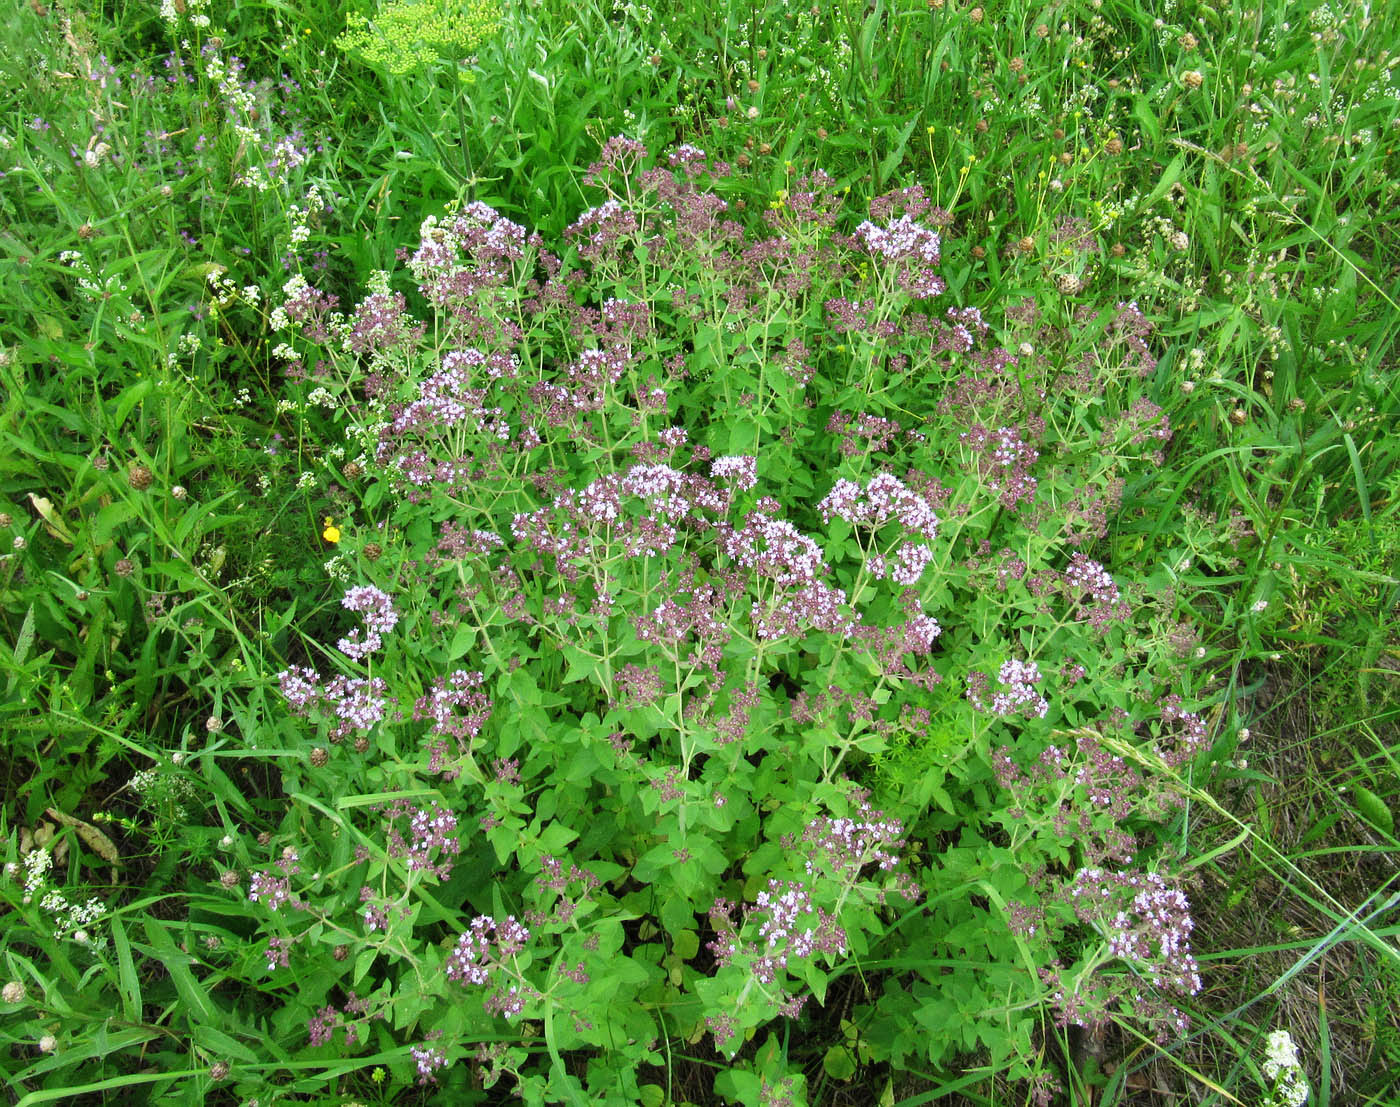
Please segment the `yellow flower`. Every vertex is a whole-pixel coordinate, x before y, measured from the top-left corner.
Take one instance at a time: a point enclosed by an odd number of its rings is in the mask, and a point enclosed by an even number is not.
[[[337,543],[341,537],[341,531],[335,526],[332,517],[325,517],[323,521],[324,529],[321,535],[325,541],[332,544]]]

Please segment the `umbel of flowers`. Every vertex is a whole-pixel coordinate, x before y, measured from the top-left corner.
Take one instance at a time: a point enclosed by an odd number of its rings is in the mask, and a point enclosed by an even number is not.
[[[328,392],[338,405],[310,437],[343,437],[354,495],[337,548],[343,612],[280,677],[289,749],[285,836],[243,893],[263,907],[267,966],[284,985],[286,1027],[301,1023],[316,1047],[398,1051],[406,1077],[434,1083],[469,1059],[484,1082],[508,1073],[534,1102],[636,1095],[636,1067],[664,1063],[665,1040],[707,1040],[728,1059],[774,1019],[809,1019],[839,986],[887,1058],[984,1049],[1015,1075],[1035,1075],[1040,1004],[1068,1023],[1126,1014],[1168,1037],[1182,1026],[1170,999],[1201,987],[1189,946],[1189,904],[1124,822],[1168,817],[1171,778],[1205,743],[1205,725],[1166,691],[1185,679],[1193,641],[1168,600],[1148,600],[1090,555],[1118,508],[1126,472],[1166,440],[1135,306],[1121,305],[1085,337],[1016,305],[1009,320],[1057,358],[1008,353],[977,308],[940,305],[943,214],[914,186],[877,198],[857,221],[821,171],[795,178],[754,227],[740,221],[728,165],[682,145],[658,168],[640,143],[613,138],[586,178],[604,197],[570,227],[560,253],[481,202],[425,221],[406,270],[432,317],[417,320],[389,273],[351,308],[297,277],[274,315],[292,386]],[[859,978],[854,968],[873,958],[944,966]],[[1075,746],[1056,745],[1056,729],[1075,728]]]

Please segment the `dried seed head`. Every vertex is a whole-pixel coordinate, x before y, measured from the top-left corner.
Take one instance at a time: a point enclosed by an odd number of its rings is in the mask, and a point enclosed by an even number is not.
[[[975,129],[978,134],[986,134],[989,130],[989,125],[986,119],[984,117],[983,119],[979,119],[975,125]]]
[[[741,168],[748,168],[751,163],[750,159],[747,154],[741,152],[736,156],[735,163]]]
[[[77,233],[80,239],[87,240],[92,238],[96,232],[91,223],[86,222],[77,229]]]
[[[1231,413],[1229,417],[1230,422],[1237,427],[1244,425],[1248,418],[1247,413],[1242,407],[1237,407]]]
[[[344,961],[348,958],[349,950],[349,946],[344,944],[334,946],[333,953],[333,959],[339,962]]]
[[[974,259],[981,260],[986,257],[986,251],[984,247],[977,245],[972,248],[970,252]]]
[[[0,528],[7,528],[12,525],[13,519],[11,515],[7,512],[0,512]]]
[[[1202,87],[1204,80],[1203,74],[1197,70],[1191,70],[1183,73],[1181,79],[1184,86],[1191,90],[1197,90]]]
[[[267,846],[271,840],[271,835],[269,831],[263,831],[258,834],[256,839],[259,846]]]
[[[760,86],[759,81],[752,79],[747,82],[747,87],[750,92],[757,92]]]
[[[1065,295],[1075,295],[1083,289],[1083,281],[1074,274],[1062,274],[1057,278],[1056,283],[1058,290]]]
[[[766,47],[760,47],[757,52],[757,57],[761,60],[766,60],[768,55],[768,51]]]
[[[173,499],[180,501],[186,500],[187,495],[187,491],[185,487],[177,484],[171,487],[170,493]]]
[[[368,738],[362,735],[357,737],[353,745],[356,752],[362,754],[368,751],[369,747],[369,743]]]
[[[150,470],[143,465],[138,463],[132,465],[128,471],[128,482],[130,487],[138,491],[143,491],[149,488],[153,482],[153,475]]]
[[[1109,139],[1105,145],[1105,149],[1108,154],[1115,157],[1121,155],[1124,149],[1124,145],[1121,139],[1116,136]]]
[[[1029,254],[1035,250],[1035,241],[1033,237],[1028,235],[1021,238],[1017,244],[1018,247],[1022,253]]]
[[[1194,381],[1190,380],[1181,381],[1180,388],[1181,392],[1185,395],[1190,395],[1194,392],[1196,385]]]
[[[829,132],[823,127],[818,127],[816,133],[819,140],[824,140],[828,138]]]
[[[225,870],[220,877],[220,883],[226,889],[234,889],[239,884],[239,877],[237,872],[233,870]]]
[[[1009,67],[1013,73],[1020,73],[1024,70],[1025,64],[1024,59],[1018,56],[1011,59],[1009,63]]]
[[[344,467],[344,476],[349,480],[357,479],[363,472],[363,466],[357,461],[350,461]]]
[[[0,996],[6,1004],[19,1004],[25,1000],[27,992],[24,982],[13,980],[4,985],[3,989],[0,989]]]
[[[772,147],[770,143],[765,142],[758,145],[758,154],[765,156],[771,153]]]
[[[1073,157],[1071,151],[1064,151],[1059,156],[1059,160],[1061,164],[1068,165],[1072,163]]]
[[[969,11],[969,19],[975,24],[982,24],[985,13],[981,7],[975,7]]]
[[[1035,28],[1034,32],[1037,38],[1046,39],[1050,34],[1050,30],[1047,24],[1042,23]]]
[[[1192,33],[1186,32],[1180,36],[1178,40],[1179,44],[1183,50],[1190,51],[1195,50],[1198,45],[1198,40]]]
[[[1060,127],[1056,127],[1052,132],[1052,136],[1053,140],[1058,141],[1063,140],[1065,136],[1065,131]]]
[[[224,724],[222,719],[216,715],[212,715],[206,719],[205,726],[207,733],[216,734],[222,731]]]
[[[58,1046],[57,1039],[52,1035],[44,1035],[39,1039],[38,1046],[41,1052],[46,1053],[51,1053],[55,1052]]]
[[[1110,249],[1110,253],[1112,257],[1120,258],[1124,256],[1126,252],[1125,244],[1118,242],[1112,245]]]
[[[220,1061],[213,1064],[210,1068],[210,1076],[215,1082],[224,1080],[230,1075],[230,1067],[228,1063]]]
[[[375,562],[382,556],[383,552],[382,547],[377,543],[371,542],[366,544],[363,550],[363,554],[366,559],[371,562]]]
[[[328,762],[328,751],[323,747],[314,747],[310,754],[309,758],[311,765],[318,768],[324,767]]]
[[[115,564],[113,568],[117,576],[124,578],[128,578],[132,576],[135,570],[135,566],[132,560],[125,558],[121,558]]]

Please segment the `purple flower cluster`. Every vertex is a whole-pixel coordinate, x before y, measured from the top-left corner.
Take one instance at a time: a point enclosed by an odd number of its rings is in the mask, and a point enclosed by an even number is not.
[[[735,922],[736,905],[723,898],[716,900],[708,915],[716,936],[708,945],[720,969],[739,963],[766,992],[779,1012],[794,1018],[805,1001],[779,985],[780,974],[796,971],[797,963],[823,953],[830,957],[843,956],[848,947],[848,937],[834,915],[814,903],[809,885],[770,878],[766,890],[758,893],[753,903],[742,908],[742,919]],[[711,1025],[717,1049],[722,1049],[738,1035],[736,1025],[721,1020]],[[757,937],[746,940],[742,934],[752,927]]]
[[[248,897],[251,902],[262,902],[270,911],[277,911],[286,904],[297,910],[309,910],[309,904],[299,899],[291,889],[289,878],[300,872],[299,854],[294,847],[287,846],[275,865],[282,875],[276,875],[270,870],[257,871],[251,875]]]
[[[387,826],[386,836],[389,856],[405,860],[407,870],[433,873],[440,881],[450,876],[453,856],[460,852],[460,843],[456,836],[457,820],[453,813],[436,804],[428,808],[415,808],[402,799],[384,808]],[[406,833],[397,825],[401,818],[407,821]]]
[[[854,789],[857,817],[819,817],[806,826],[800,840],[787,835],[781,842],[787,854],[802,856],[804,876],[789,880],[772,877],[749,905],[737,905],[723,897],[716,900],[708,913],[715,937],[708,945],[720,969],[738,965],[780,1014],[794,1018],[807,998],[786,991],[781,974],[798,972],[798,964],[824,954],[831,959],[846,954],[850,941],[835,912],[827,910],[824,903],[844,904],[852,895],[883,904],[887,894],[886,882],[876,883],[862,876],[863,869],[874,864],[880,873],[892,873],[900,863],[899,851],[905,846],[902,823],[871,808],[864,790]],[[737,1023],[721,1015],[709,1021],[717,1049],[723,1049],[737,1037]],[[921,890],[902,872],[895,875],[892,890],[912,903],[923,897]]]
[[[855,240],[869,254],[890,264],[899,286],[914,297],[932,297],[942,293],[947,286],[934,272],[940,261],[940,238],[936,232],[917,220],[928,213],[935,222],[946,225],[950,220],[947,213],[930,205],[921,186],[912,186],[887,193],[875,198],[870,205],[870,218],[857,228]]]
[[[463,985],[492,985],[484,1004],[488,1013],[499,1014],[508,1019],[520,1014],[529,1000],[540,998],[540,994],[525,982],[508,962],[523,950],[530,937],[530,930],[511,916],[500,922],[489,916],[477,916],[459,937],[446,961],[445,972],[446,977]]]
[[[1066,988],[1064,975],[1047,974],[1056,987],[1051,999],[1060,1012],[1061,1025],[1072,1022],[1087,1026],[1103,1020],[1100,1012],[1118,998],[1128,999],[1138,1017],[1158,1025],[1158,1039],[1164,1042],[1187,1032],[1188,1019],[1168,1003],[1164,997],[1196,995],[1202,988],[1201,976],[1188,939],[1194,926],[1186,896],[1159,874],[1134,870],[1113,871],[1092,867],[1079,870],[1068,888],[1069,905],[1078,921],[1094,927],[1105,940],[1108,954],[1131,963],[1136,971],[1132,978],[1109,980],[1101,972],[1092,983],[1081,981],[1078,988]]]
[[[371,1009],[371,999],[360,997],[353,990],[348,993],[343,1010],[329,1004],[323,1005],[308,1021],[308,1033],[311,1046],[330,1044],[337,1025],[343,1027],[346,1047],[354,1047],[364,1040],[360,1023],[375,1018],[384,1019],[388,1016],[383,1008]]]
[[[838,877],[857,876],[864,867],[873,864],[886,873],[892,871],[901,863],[900,851],[905,847],[903,823],[872,808],[867,801],[859,804],[856,818],[817,817],[804,829],[800,841],[807,855],[805,870],[809,875],[815,873],[820,859],[824,859],[828,869]],[[901,894],[912,902],[922,897],[918,888],[910,883],[901,886]]]
[[[939,520],[928,500],[890,473],[880,472],[870,479],[864,488],[845,478],[839,479],[818,506],[824,521],[829,522],[834,515],[856,526],[877,530],[895,520],[905,529],[931,542],[937,537]],[[916,584],[933,558],[933,551],[924,543],[903,543],[895,552],[893,558],[878,553],[871,555],[866,565],[876,579],[888,578],[905,588]]]
[[[1159,736],[1154,749],[1168,768],[1177,768],[1194,758],[1208,743],[1208,730],[1205,722],[1199,714],[1184,710],[1180,695],[1170,694],[1162,698],[1160,713],[1161,727]]]
[[[337,644],[339,649],[354,660],[361,660],[383,647],[382,635],[391,632],[396,625],[399,617],[393,606],[392,598],[385,592],[372,586],[357,586],[348,590],[342,598],[342,606],[351,611],[364,614],[363,639],[359,627],[349,635],[340,639]]]
[[[410,1053],[416,1064],[419,1085],[437,1084],[438,1080],[435,1074],[439,1070],[446,1067],[448,1063],[446,1053],[439,1047],[429,1047],[426,1043],[421,1047],[411,1047]]]
[[[663,690],[659,668],[655,666],[642,667],[628,662],[616,674],[620,705],[628,709],[635,709],[650,705],[661,697]]]
[[[1033,502],[1038,483],[1036,478],[1030,475],[1030,468],[1038,459],[1039,453],[1022,435],[1021,430],[1004,425],[991,432],[979,423],[959,435],[961,441],[971,452],[980,473],[986,479],[988,488],[998,495],[1003,506],[1010,510],[1022,502],[1029,504]]]
[[[856,229],[856,237],[866,252],[889,263],[900,287],[914,297],[930,297],[940,295],[947,286],[934,269],[940,261],[940,240],[938,234],[905,214],[882,228],[867,220]]]
[[[426,299],[432,304],[455,313],[464,312],[481,295],[499,288],[512,280],[514,267],[523,262],[528,248],[538,248],[541,240],[480,201],[469,203],[462,212],[448,221],[429,216],[420,227],[420,245],[409,261],[409,267]]]
[[[481,690],[486,679],[481,671],[456,670],[445,676],[437,678],[431,688],[415,702],[413,713],[414,721],[431,721],[430,736],[455,738],[459,743],[477,737],[492,712],[492,700]]]
[[[1033,661],[1021,661],[1017,659],[1009,659],[1000,666],[998,681],[1005,686],[1004,690],[994,693],[988,702],[989,681],[984,673],[974,672],[968,676],[967,700],[979,711],[1002,717],[1018,715],[1028,718],[1045,717],[1049,709],[1048,701],[1035,688],[1042,678],[1037,664]]]
[[[1080,552],[1075,552],[1062,576],[1066,589],[1081,611],[1096,631],[1105,632],[1112,622],[1126,622],[1131,612],[1130,606],[1122,597],[1114,581],[1101,564],[1090,559]],[[1082,599],[1086,593],[1088,600]]]

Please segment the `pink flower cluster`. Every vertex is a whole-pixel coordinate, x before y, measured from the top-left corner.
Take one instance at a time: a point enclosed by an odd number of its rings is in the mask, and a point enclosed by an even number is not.
[[[990,490],[997,493],[1003,506],[1010,509],[1022,502],[1031,504],[1038,486],[1038,480],[1030,474],[1030,468],[1038,460],[1039,454],[1016,427],[1000,426],[993,432],[979,423],[959,435],[961,442],[970,449]]]
[[[1072,598],[1078,600],[1088,620],[1095,629],[1104,632],[1110,623],[1126,621],[1131,613],[1128,603],[1123,599],[1114,581],[1101,564],[1088,558],[1084,554],[1075,552],[1063,574],[1063,580]],[[1081,600],[1086,593],[1089,600]]]
[[[459,937],[446,962],[445,971],[447,978],[464,986],[494,984],[485,1001],[486,1011],[502,1015],[508,1019],[521,1013],[529,1000],[540,995],[526,984],[506,981],[511,977],[519,978],[506,962],[522,951],[530,937],[530,930],[511,915],[499,922],[490,916],[477,916]]]
[[[539,235],[529,236],[523,227],[504,217],[484,203],[473,202],[454,218],[445,221],[430,215],[420,227],[420,246],[409,261],[409,267],[426,299],[435,306],[459,310],[481,294],[499,287],[511,278],[514,265],[524,259],[527,247],[539,247]]]
[[[946,285],[933,269],[940,261],[940,239],[938,234],[905,214],[881,227],[867,220],[856,229],[856,238],[870,255],[892,263],[899,285],[911,295],[917,297],[935,297],[945,291]]]
[[[1188,1018],[1165,1001],[1168,995],[1195,995],[1202,989],[1202,979],[1188,940],[1194,924],[1186,896],[1159,874],[1134,870],[1113,871],[1091,866],[1078,871],[1068,889],[1068,902],[1078,920],[1095,928],[1105,940],[1108,953],[1133,965],[1136,975],[1123,981],[1100,978],[1068,989],[1063,976],[1048,975],[1057,988],[1050,999],[1060,1010],[1061,1025],[1071,1022],[1087,1025],[1103,1021],[1102,1010],[1119,996],[1128,1000],[1139,1017],[1158,1024],[1158,1041],[1177,1039],[1188,1030]]]
[[[845,478],[839,479],[818,506],[824,521],[829,523],[833,515],[842,518],[854,526],[877,529],[892,521],[896,521],[909,531],[917,533],[930,542],[936,539],[939,520],[928,500],[908,487],[903,481],[888,472],[880,472],[870,479],[864,488]]]
[[[1034,687],[1042,678],[1036,662],[1009,659],[1001,665],[997,678],[1006,688],[992,695],[989,702],[986,697],[990,684],[985,674],[975,671],[968,678],[967,699],[977,710],[997,716],[1021,715],[1027,718],[1045,717],[1049,709],[1048,701]]]
[[[397,800],[385,808],[387,847],[389,856],[405,860],[408,871],[430,872],[440,880],[446,880],[452,869],[451,857],[460,852],[461,846],[456,834],[458,821],[453,813],[436,804],[428,808],[415,808],[403,800]],[[407,832],[400,831],[399,819],[407,819]],[[434,860],[435,856],[447,855],[446,859]]]
[[[833,516],[841,518],[855,526],[877,531],[891,521],[897,522],[907,531],[931,542],[937,536],[939,520],[929,501],[890,473],[882,472],[871,478],[864,488],[849,479],[839,478],[818,506],[824,521],[829,523]],[[885,553],[873,553],[865,565],[875,579],[888,579],[904,587],[915,586],[933,559],[933,550],[922,542],[901,543],[891,556]]]
[[[348,590],[342,598],[342,606],[351,611],[365,614],[362,639],[361,629],[357,628],[349,635],[340,639],[337,644],[339,649],[354,660],[362,660],[383,646],[382,635],[391,632],[396,625],[399,617],[393,606],[392,598],[385,592],[372,586],[358,586]]]

